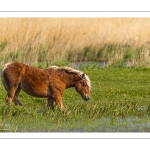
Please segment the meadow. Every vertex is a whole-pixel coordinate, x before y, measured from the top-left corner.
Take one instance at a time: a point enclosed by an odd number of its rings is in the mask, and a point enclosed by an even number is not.
[[[91,97],[89,101],[85,102],[75,90],[74,88],[68,89],[65,92],[63,96],[64,110],[60,111],[56,106],[54,111],[47,108],[46,103],[46,99],[35,98],[26,94],[22,91],[19,96],[21,103],[22,101],[23,106],[15,106],[14,103],[11,107],[6,105],[5,98],[6,92],[0,83],[0,131],[3,132],[150,132],[150,122],[149,124],[150,117],[150,83],[149,85],[150,77],[150,69],[144,68],[87,68],[83,70],[89,75],[92,82],[92,86]]]

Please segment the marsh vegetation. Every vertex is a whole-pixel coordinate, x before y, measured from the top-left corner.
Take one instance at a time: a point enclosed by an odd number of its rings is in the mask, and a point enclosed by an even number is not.
[[[150,86],[149,82],[150,78],[150,69],[136,69],[138,68],[126,69],[104,68],[99,69],[89,69],[83,71],[88,73],[92,81],[92,85],[91,98],[88,102],[83,101],[81,97],[76,93],[74,89],[70,89],[66,90],[63,96],[63,100],[65,108],[61,112],[57,106],[54,111],[47,108],[46,103],[46,99],[35,98],[26,94],[23,92],[21,92],[19,97],[21,102],[22,102],[23,106],[18,106],[12,105],[11,107],[7,106],[5,100],[4,100],[6,93],[1,83],[0,88],[1,92],[0,97],[0,130],[6,132],[116,132],[114,131],[122,132],[120,131],[129,132],[143,132],[150,131],[150,126],[149,122],[150,116],[150,94],[149,90]]]

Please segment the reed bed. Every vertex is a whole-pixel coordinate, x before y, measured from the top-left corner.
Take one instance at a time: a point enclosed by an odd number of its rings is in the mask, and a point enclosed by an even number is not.
[[[82,61],[94,61],[107,62],[108,64],[112,64],[117,62],[129,63],[135,66],[150,66],[150,27],[150,18],[0,18],[1,33],[0,38],[0,66],[9,61],[21,61],[29,64],[32,63],[37,64],[45,62],[45,66],[56,61],[67,61],[71,62]]]

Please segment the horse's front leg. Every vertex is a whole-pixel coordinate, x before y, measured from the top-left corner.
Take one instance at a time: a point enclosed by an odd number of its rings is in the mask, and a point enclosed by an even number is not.
[[[62,111],[63,107],[64,108],[62,100],[62,95],[58,93],[56,94],[54,94],[53,97],[56,103]]]

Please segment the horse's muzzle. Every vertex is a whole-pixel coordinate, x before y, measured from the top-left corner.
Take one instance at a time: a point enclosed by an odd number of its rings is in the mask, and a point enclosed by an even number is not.
[[[85,95],[82,95],[83,100],[88,101],[89,99],[89,97]]]

